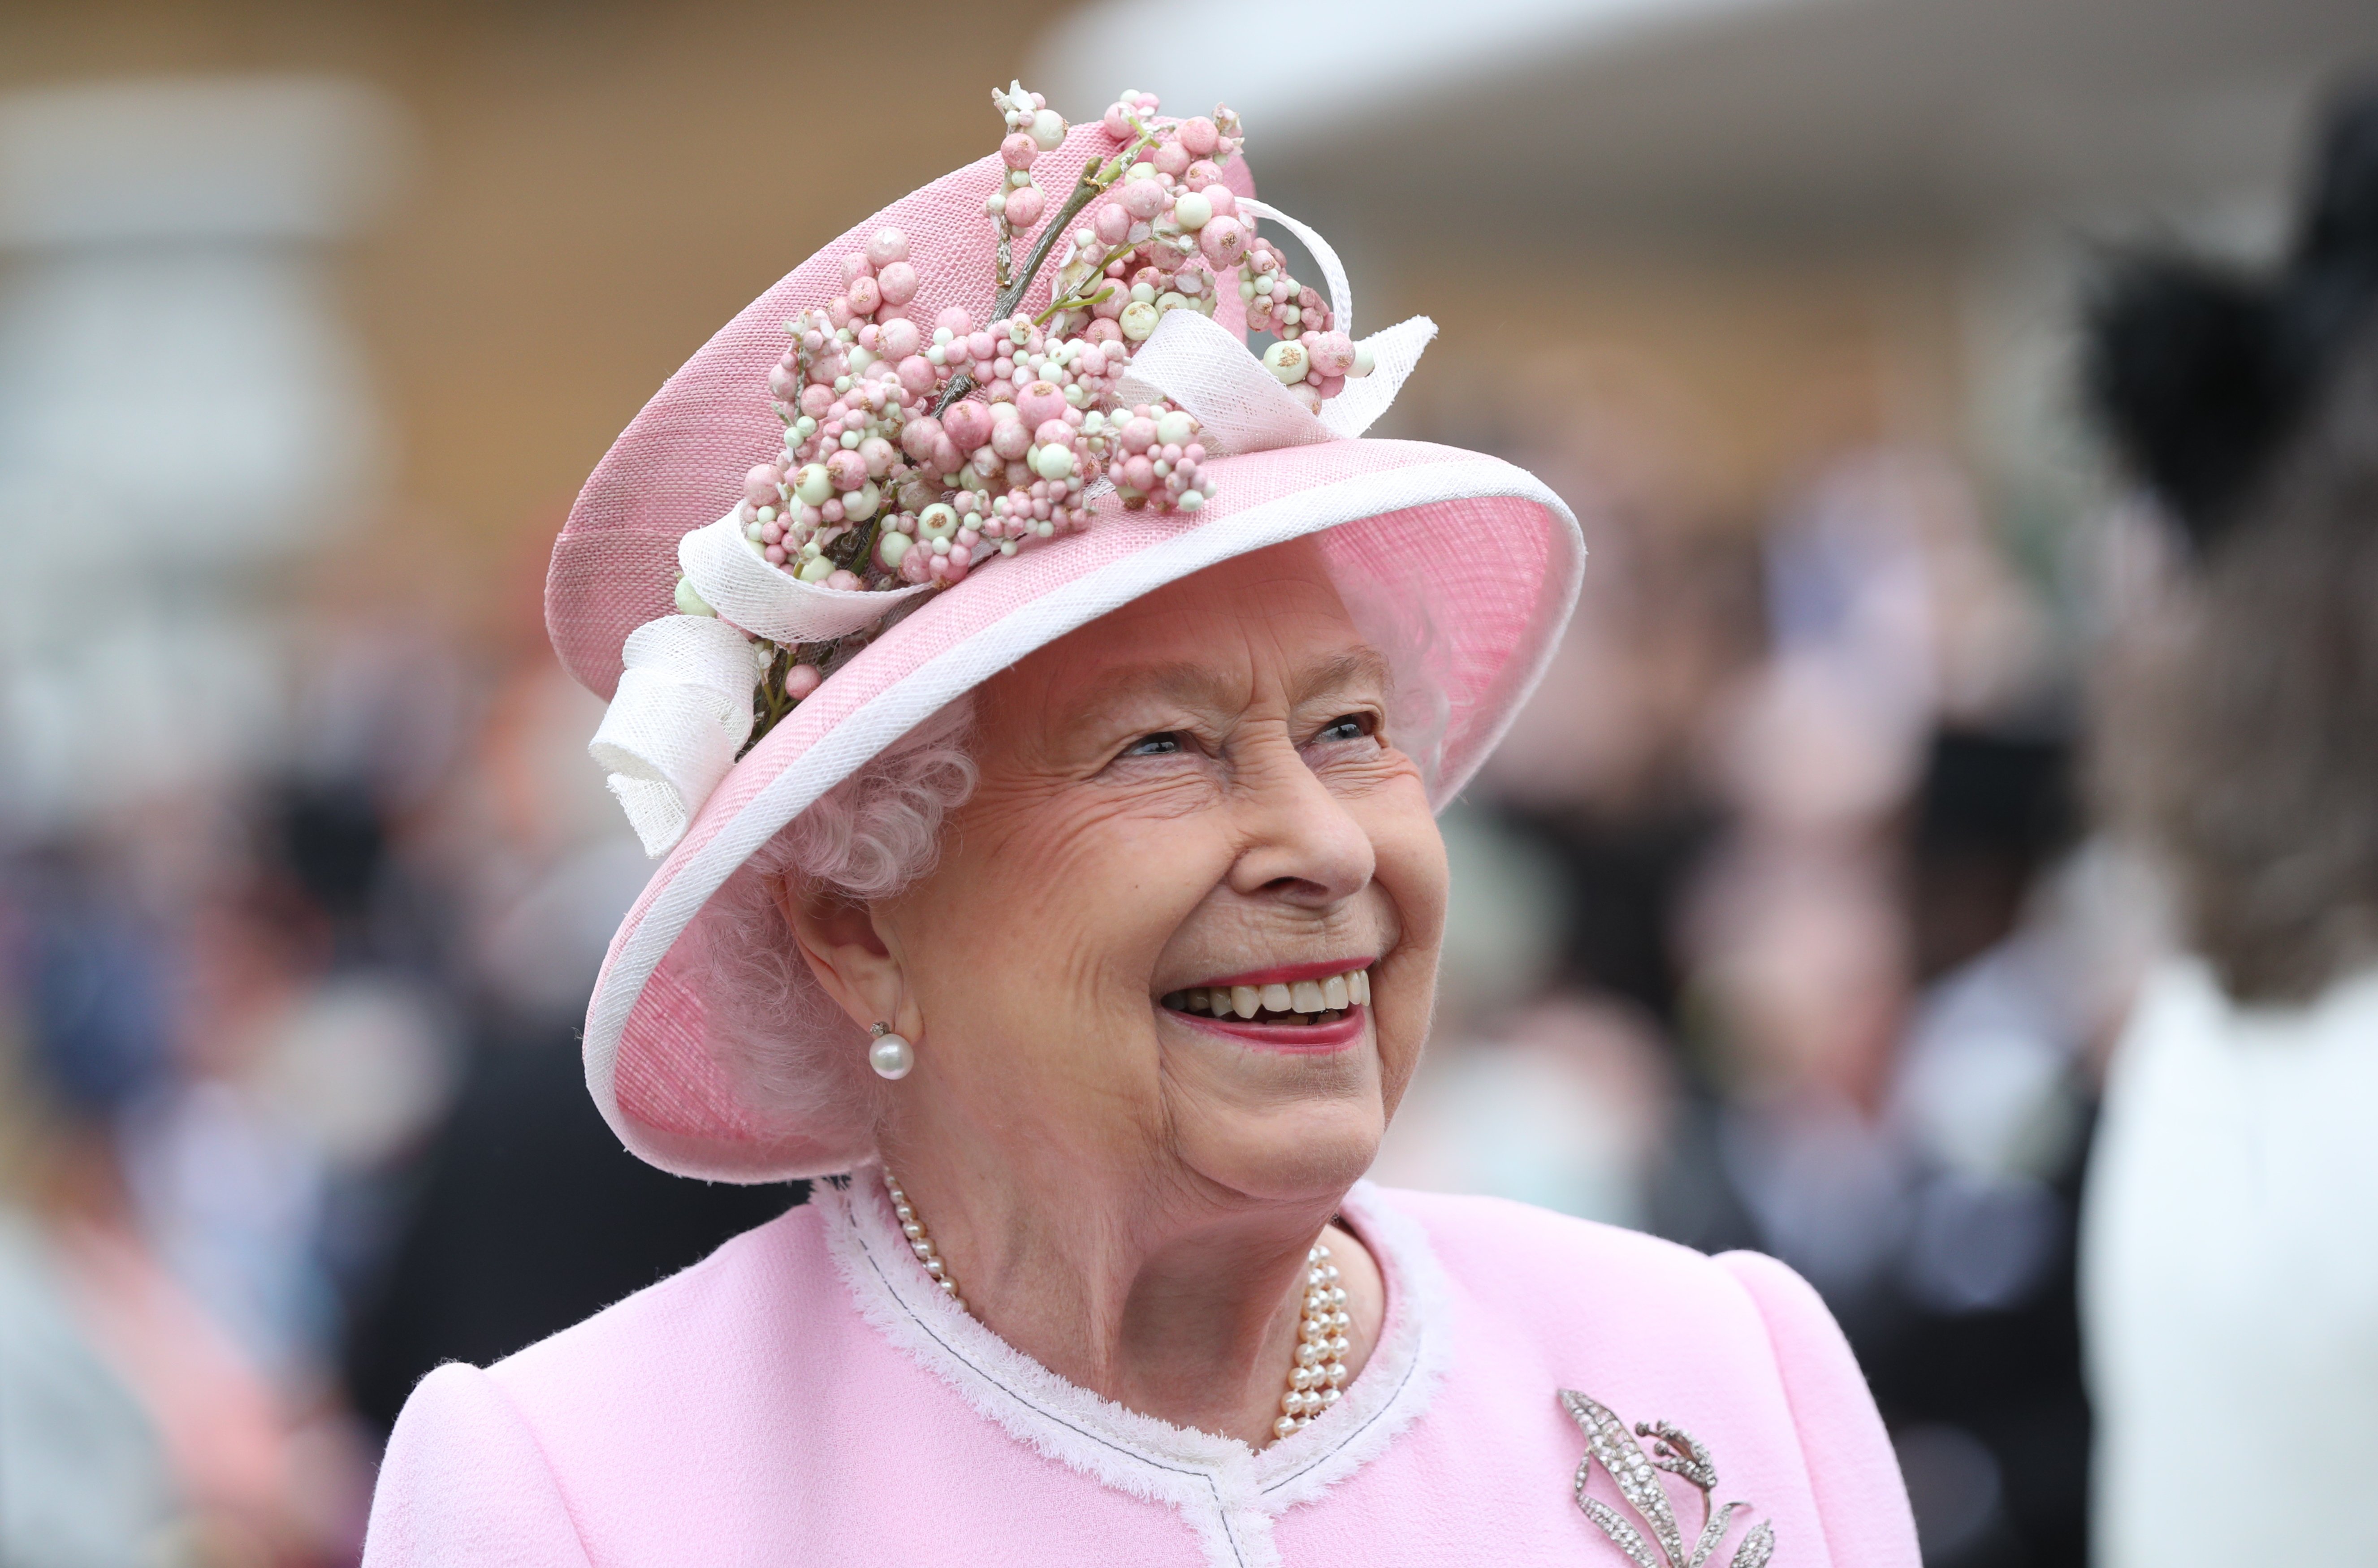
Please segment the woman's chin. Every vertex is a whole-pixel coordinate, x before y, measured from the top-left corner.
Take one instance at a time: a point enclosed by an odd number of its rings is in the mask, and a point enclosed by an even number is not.
[[[1366,1171],[1375,1156],[1386,1123],[1376,1054],[1366,1038],[1350,1048],[1321,1053],[1285,1053],[1218,1042],[1208,1048],[1168,1051],[1165,1079],[1171,1125],[1186,1163],[1230,1190],[1265,1198],[1335,1197]]]
[[[1190,1163],[1210,1179],[1247,1197],[1274,1202],[1334,1202],[1369,1169],[1377,1154],[1383,1124],[1374,1110],[1368,1117],[1353,1114],[1350,1107],[1277,1123],[1255,1122],[1228,1129],[1210,1129],[1184,1152]]]

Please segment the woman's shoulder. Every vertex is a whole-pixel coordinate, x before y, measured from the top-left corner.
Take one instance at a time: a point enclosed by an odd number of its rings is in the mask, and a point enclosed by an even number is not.
[[[815,1208],[805,1204],[730,1239],[704,1259],[483,1369],[454,1363],[439,1368],[416,1387],[402,1419],[421,1422],[438,1416],[458,1400],[457,1409],[503,1408],[536,1430],[567,1425],[590,1400],[616,1411],[641,1389],[670,1392],[673,1406],[704,1384],[739,1376],[739,1362],[772,1352],[785,1323],[809,1317],[810,1298],[829,1285]]]
[[[820,1291],[833,1287],[815,1211],[804,1206],[729,1239],[703,1261],[485,1369],[451,1362],[426,1375],[408,1398],[390,1442],[375,1494],[366,1553],[366,1568],[463,1561],[498,1561],[580,1568],[582,1516],[589,1497],[633,1498],[632,1479],[663,1453],[698,1461],[727,1433],[749,1430],[743,1406],[782,1394],[782,1369],[797,1362],[786,1337],[817,1323]]]
[[[1617,1338],[1647,1347],[1732,1344],[1789,1383],[1840,1386],[1856,1405],[1871,1409],[1854,1355],[1820,1296],[1789,1266],[1765,1254],[1735,1251],[1712,1256],[1651,1235],[1499,1198],[1365,1188],[1363,1202],[1386,1208],[1421,1228],[1435,1263],[1451,1286],[1483,1303],[1536,1303],[1528,1314],[1543,1333],[1567,1334],[1579,1339]],[[1545,1312],[1544,1303],[1562,1303],[1559,1312]]]
[[[804,1204],[727,1240],[703,1260],[626,1297],[579,1323],[490,1365],[487,1373],[517,1398],[533,1399],[544,1389],[579,1387],[636,1367],[701,1363],[727,1346],[748,1342],[764,1322],[799,1306],[793,1299],[829,1283],[815,1205]]]
[[[1736,1251],[1713,1256],[1650,1234],[1495,1197],[1436,1193],[1371,1187],[1367,1195],[1419,1225],[1441,1264],[1456,1278],[1474,1276],[1561,1296],[1582,1289],[1602,1295],[1619,1286],[1629,1296],[1686,1301],[1711,1297],[1738,1304],[1747,1290],[1757,1302],[1824,1311],[1812,1290],[1787,1266],[1762,1254]]]
[[[1495,1419],[1508,1426],[1526,1409],[1548,1410],[1553,1389],[1576,1389],[1633,1420],[1674,1420],[1709,1444],[1772,1518],[1787,1519],[1786,1498],[1804,1490],[1812,1517],[1790,1526],[1821,1533],[1834,1562],[1915,1565],[1917,1554],[1907,1502],[1884,1427],[1851,1349],[1819,1295],[1784,1263],[1750,1251],[1709,1255],[1655,1237],[1494,1198],[1364,1189],[1354,1218],[1395,1216],[1383,1232],[1392,1243],[1396,1223],[1417,1227],[1435,1266],[1470,1338],[1496,1347],[1495,1364],[1472,1363],[1460,1385],[1474,1405],[1502,1389],[1513,1403],[1495,1406]]]

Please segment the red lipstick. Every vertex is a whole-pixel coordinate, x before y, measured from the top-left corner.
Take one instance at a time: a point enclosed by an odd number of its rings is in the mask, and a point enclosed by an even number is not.
[[[1168,1016],[1189,1026],[1225,1036],[1252,1047],[1292,1054],[1330,1054],[1351,1047],[1363,1037],[1368,1008],[1350,1008],[1335,1022],[1304,1025],[1267,1023],[1238,1019],[1219,1020],[1209,1015],[1166,1010]]]

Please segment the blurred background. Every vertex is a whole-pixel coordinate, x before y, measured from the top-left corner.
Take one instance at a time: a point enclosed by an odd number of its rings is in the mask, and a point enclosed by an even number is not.
[[[583,749],[602,708],[558,669],[541,627],[544,557],[579,482],[645,398],[720,322],[852,221],[994,144],[989,89],[1017,76],[1075,119],[1138,87],[1178,114],[1237,108],[1265,194],[1339,245],[1370,327],[1425,311],[1444,330],[1381,431],[1495,450],[1543,474],[1584,519],[1591,553],[1583,612],[1512,740],[1447,820],[1458,891],[1437,1040],[1380,1162],[1384,1180],[1511,1196],[1716,1248],[1776,1252],[1823,1291],[1858,1349],[1899,1449],[1932,1568],[2085,1562],[2093,1437],[2076,1300],[2076,1211],[2108,1053],[2171,924],[2154,868],[2091,818],[2081,784],[2092,674],[2170,550],[2083,419],[2074,343],[2084,294],[2108,244],[2156,233],[2252,263],[2282,246],[2315,108],[2378,41],[2373,0],[1507,0],[911,6],[907,13],[759,0],[179,0],[0,6],[0,1565],[354,1562],[378,1443],[414,1378],[443,1359],[494,1359],[678,1267],[803,1195],[678,1182],[621,1154],[579,1087],[574,1037],[601,951],[648,868]],[[860,128],[822,92],[891,49],[905,80]]]

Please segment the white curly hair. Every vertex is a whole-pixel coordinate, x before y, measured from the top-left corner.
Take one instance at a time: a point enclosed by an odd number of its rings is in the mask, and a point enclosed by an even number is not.
[[[755,1105],[811,1124],[873,1125],[887,1086],[866,1067],[863,1034],[813,981],[783,911],[787,884],[823,885],[858,903],[890,898],[933,869],[946,820],[970,797],[979,776],[968,748],[976,714],[976,693],[967,693],[928,718],[801,813],[750,858],[720,890],[709,928],[711,1048]],[[1357,629],[1390,669],[1389,731],[1434,793],[1449,710],[1440,679],[1441,640],[1426,605],[1340,581],[1340,596]]]

